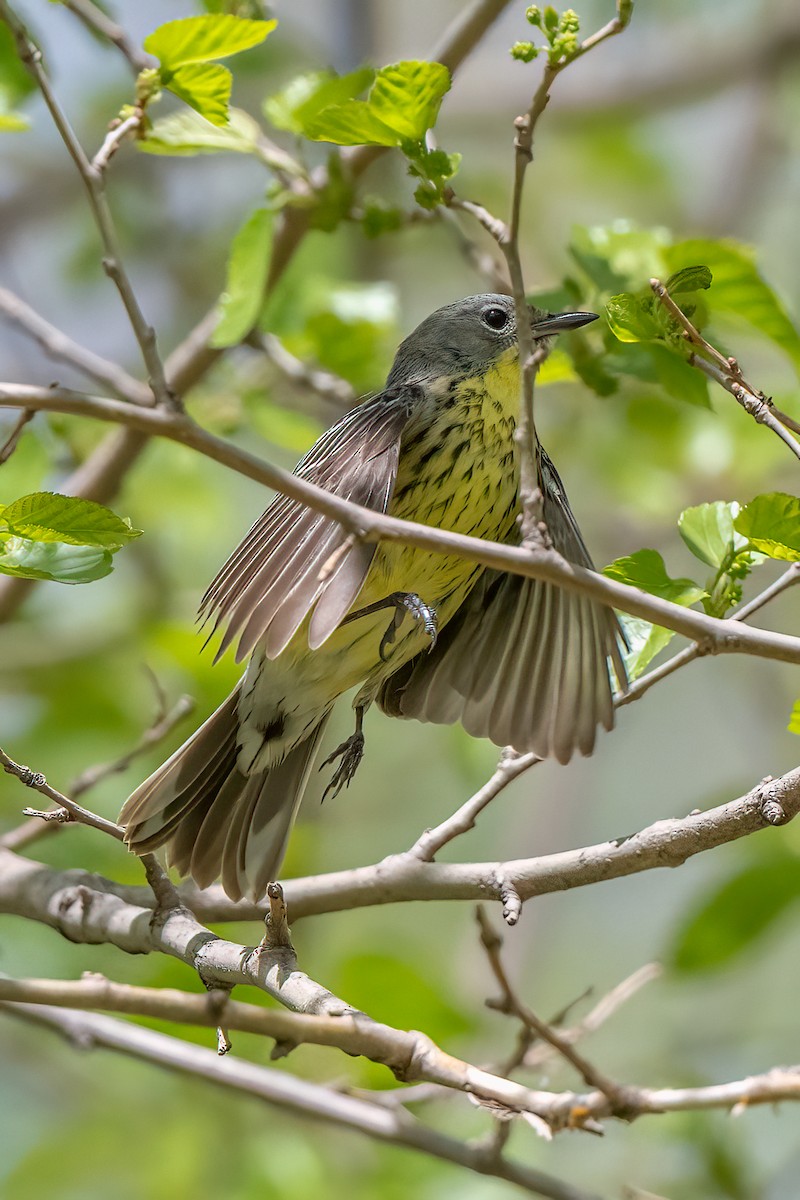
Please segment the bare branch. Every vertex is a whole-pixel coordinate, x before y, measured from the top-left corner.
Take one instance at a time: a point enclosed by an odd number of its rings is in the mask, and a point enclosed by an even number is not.
[[[666,601],[568,561],[551,548],[531,550],[525,547],[496,543],[392,517],[358,506],[209,433],[183,413],[159,408],[139,408],[121,401],[60,388],[42,388],[0,382],[0,406],[63,412],[121,423],[143,433],[153,433],[181,443],[338,521],[345,530],[365,541],[399,542],[430,551],[450,554],[500,570],[553,583],[702,642],[706,653],[745,653],[781,661],[800,662],[800,638],[749,627],[721,619]]]
[[[507,975],[501,956],[502,938],[493,928],[482,905],[478,905],[476,912],[481,943],[486,953],[492,973],[501,991],[501,999],[486,1001],[489,1007],[516,1017],[533,1034],[547,1043],[578,1072],[588,1086],[596,1088],[608,1099],[612,1115],[626,1117],[628,1113],[629,1103],[625,1088],[621,1084],[602,1073],[581,1053],[576,1050],[572,1039],[566,1037],[552,1026],[538,1017],[517,995]]]
[[[110,388],[112,392],[133,404],[152,404],[153,398],[149,389],[115,363],[105,359],[75,342],[41,316],[20,298],[6,288],[0,287],[0,312],[7,320],[33,339],[50,357],[67,363],[88,377]]]
[[[153,65],[150,57],[136,47],[128,37],[123,28],[115,22],[101,9],[90,0],[62,0],[65,7],[75,14],[88,29],[116,46],[127,60],[135,73]]]
[[[0,465],[4,464],[14,453],[19,443],[22,434],[25,428],[35,416],[34,412],[27,410],[23,410],[15,422],[7,438],[0,448]]]
[[[270,363],[292,384],[309,391],[327,403],[343,410],[355,403],[356,397],[354,390],[346,380],[330,372],[316,368],[297,358],[287,350],[278,337],[268,333],[254,333],[250,340],[251,344],[262,351]]]
[[[701,334],[672,298],[664,284],[654,277],[649,284],[660,302],[681,327],[685,338],[697,351],[690,356],[688,361],[734,396],[737,401],[758,423],[766,425],[785,443],[796,457],[800,459],[800,444],[784,426],[800,432],[800,425],[774,407],[764,393],[753,388],[744,377],[736,359],[732,357],[726,358],[703,338]]]
[[[138,109],[124,120],[113,122],[101,146],[94,156],[91,162],[91,169],[100,175],[105,171],[111,159],[125,139],[134,134],[142,127],[142,110]]]
[[[283,1072],[228,1057],[220,1058],[214,1052],[110,1017],[68,1012],[45,1006],[4,1003],[3,1008],[7,1012],[58,1031],[72,1043],[84,1050],[102,1046],[186,1075],[209,1080],[232,1091],[246,1094],[278,1106],[282,1111],[310,1117],[360,1132],[383,1142],[412,1149],[474,1171],[511,1182],[530,1194],[553,1200],[600,1200],[596,1197],[533,1168],[485,1154],[480,1146],[464,1143],[430,1129],[413,1120],[404,1112],[334,1091]]]
[[[120,826],[84,808],[49,785],[44,775],[14,761],[0,748],[0,766],[8,774],[14,775],[26,786],[44,796],[59,808],[69,814],[66,818],[55,815],[51,816],[47,813],[35,813],[45,820],[55,820],[62,823],[66,820],[73,820],[99,830],[110,835],[118,840],[122,840],[125,831]]]
[[[518,755],[511,747],[507,747],[503,752],[497,768],[487,783],[448,818],[435,828],[426,830],[409,849],[408,853],[424,862],[431,862],[442,848],[455,838],[475,827],[476,818],[483,810],[507,785],[541,759],[532,753]]]
[[[302,917],[375,905],[413,901],[502,899],[499,875],[512,882],[522,900],[635,874],[647,870],[678,867],[691,857],[770,827],[787,823],[800,813],[800,767],[779,778],[765,780],[747,794],[715,808],[657,822],[633,834],[586,847],[533,858],[493,862],[451,863],[423,862],[407,852],[389,857],[377,864],[285,881],[283,887],[295,922]],[[55,895],[77,891],[91,899],[92,923],[86,927],[87,937],[75,936],[75,940],[108,940],[110,920],[114,919],[114,943],[127,950],[128,929],[153,902],[147,889],[120,885],[80,870],[60,873],[27,861],[0,847],[0,912],[15,913],[62,928],[53,913]],[[247,901],[231,902],[217,885],[202,891],[187,883],[179,889],[185,903],[203,919],[211,923],[264,918],[265,905]]]
[[[153,723],[143,734],[132,748],[111,762],[90,767],[83,771],[71,785],[69,791],[73,801],[84,794],[106,778],[123,771],[138,757],[167,737],[178,724],[194,710],[194,700],[188,696],[181,696],[170,710],[164,712],[159,695],[159,710]],[[45,832],[58,829],[71,821],[61,802],[53,814],[34,813],[31,819],[0,838],[0,845],[12,850],[19,850],[36,840]],[[56,816],[65,812],[65,817]]]
[[[116,230],[105,193],[102,171],[95,168],[86,155],[57,100],[41,62],[41,53],[30,39],[25,28],[13,12],[6,0],[0,0],[0,12],[9,27],[14,38],[20,59],[37,84],[57,129],[82,179],[104,250],[103,268],[117,287],[148,372],[149,381],[156,404],[172,409],[176,404],[175,396],[168,387],[153,328],[146,322],[121,258]]]

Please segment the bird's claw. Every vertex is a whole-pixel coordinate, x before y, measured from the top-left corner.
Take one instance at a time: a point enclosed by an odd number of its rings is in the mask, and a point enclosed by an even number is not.
[[[438,620],[436,611],[433,607],[428,605],[415,593],[396,593],[390,598],[396,606],[394,616],[380,643],[379,650],[379,655],[382,661],[387,661],[387,648],[393,644],[397,632],[407,611],[417,621],[422,623],[425,632],[430,640],[429,652],[434,649],[438,635]]]
[[[365,740],[362,731],[356,731],[335,749],[320,766],[320,771],[337,760],[341,759],[335,771],[322,796],[322,803],[330,793],[334,799],[344,787],[348,787],[354,777],[363,756]]]

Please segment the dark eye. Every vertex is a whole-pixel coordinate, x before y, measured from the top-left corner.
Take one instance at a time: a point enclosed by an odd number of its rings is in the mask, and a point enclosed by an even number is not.
[[[509,313],[500,307],[492,306],[483,310],[481,314],[481,319],[486,326],[494,331],[500,331],[504,329],[509,325],[511,318]]]

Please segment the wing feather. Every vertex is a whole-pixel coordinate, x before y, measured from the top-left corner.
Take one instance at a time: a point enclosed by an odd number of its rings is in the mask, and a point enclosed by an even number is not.
[[[391,715],[441,723],[462,722],[469,734],[491,738],[495,743],[567,762],[575,751],[591,754],[598,725],[612,728],[614,713],[609,661],[621,686],[626,684],[620,645],[621,631],[612,610],[592,600],[544,582],[484,570],[461,607],[442,632],[433,652],[420,654],[386,681],[377,700],[380,706]],[[543,487],[545,520],[555,547],[570,561],[590,567],[591,561],[556,470],[543,451],[540,465]]]
[[[344,618],[361,588],[377,547],[356,542],[346,550],[328,578],[320,582],[321,570],[348,538],[339,523],[287,497],[278,496],[251,528],[212,582],[200,605],[202,622],[213,620],[212,635],[221,624],[225,627],[217,658],[239,637],[236,657],[239,662],[264,638],[269,658],[277,657],[313,609],[309,641],[313,648],[320,646]],[[324,434],[294,470],[297,475],[357,504],[386,512],[395,485],[401,437],[418,394],[418,388],[392,388],[355,409]]]

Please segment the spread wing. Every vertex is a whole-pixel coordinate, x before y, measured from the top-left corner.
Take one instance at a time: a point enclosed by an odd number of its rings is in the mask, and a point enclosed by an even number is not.
[[[386,681],[377,701],[387,714],[437,723],[461,722],[469,733],[516,749],[567,762],[576,749],[587,755],[593,750],[598,724],[611,729],[614,715],[609,659],[621,686],[625,686],[625,671],[620,648],[621,630],[612,610],[585,597],[543,582],[487,569],[441,634],[433,651],[419,655]],[[574,564],[593,566],[554,466],[542,451],[541,468],[545,520],[555,548]]]
[[[199,609],[204,622],[214,618],[214,632],[221,623],[226,626],[217,657],[239,636],[236,659],[241,662],[263,638],[269,659],[278,656],[311,610],[309,641],[312,650],[322,644],[345,616],[361,588],[377,546],[358,543],[345,549],[346,533],[337,522],[280,494],[259,518],[209,586]],[[414,396],[412,389],[395,387],[351,411],[321,437],[293,473],[337,495],[380,512],[386,512],[394,487],[402,432],[409,417]],[[332,560],[333,570],[320,582],[320,571],[339,549],[342,555]]]

